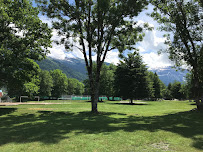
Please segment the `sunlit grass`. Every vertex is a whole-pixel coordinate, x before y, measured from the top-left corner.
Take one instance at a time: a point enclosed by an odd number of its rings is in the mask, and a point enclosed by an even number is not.
[[[107,101],[98,105],[99,114],[95,115],[90,113],[91,103],[83,101],[57,101],[41,101],[44,102],[60,103],[62,104],[44,105],[28,105],[8,106],[0,107],[0,151],[3,152],[13,151],[17,152],[26,151],[33,151],[48,152],[57,151],[64,152],[68,151],[87,152],[95,151],[99,152],[110,151],[108,152],[131,151],[141,152],[144,151],[148,152],[174,151],[197,152],[203,150],[203,113],[191,110],[196,107],[187,101],[150,101],[142,103],[135,101],[133,105],[117,101]]]

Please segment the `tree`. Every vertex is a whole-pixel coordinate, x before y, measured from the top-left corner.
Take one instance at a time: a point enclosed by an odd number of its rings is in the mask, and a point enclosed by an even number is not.
[[[32,82],[32,76],[36,71],[36,65],[33,60],[40,60],[44,59],[46,55],[49,51],[47,50],[51,43],[51,31],[48,27],[48,25],[44,23],[39,19],[38,14],[39,12],[37,8],[32,7],[31,3],[27,0],[22,1],[18,0],[12,1],[14,0],[8,0],[4,1],[0,1],[0,15],[1,13],[0,22],[0,81],[0,85],[8,87],[9,94],[17,93],[18,96],[22,90],[17,90],[20,88],[22,89],[22,85],[28,82]],[[16,88],[16,90],[13,89]]]
[[[25,83],[23,89],[25,93],[24,94],[24,95],[28,95],[30,97],[28,98],[33,98],[35,94],[36,95],[37,95],[40,88],[39,85],[40,81],[38,76],[34,76],[30,82]]]
[[[151,72],[148,72],[149,82],[149,86],[151,94],[150,97],[153,98],[157,99],[162,97],[164,96],[166,91],[166,87],[164,83],[161,81],[156,73],[155,71],[155,73]]]
[[[100,90],[99,94],[102,95],[106,95],[109,101],[109,97],[111,96],[114,96],[115,95],[114,82],[115,76],[114,71],[115,73],[116,66],[112,64],[109,65],[103,64],[101,70],[100,82],[100,86],[99,90]],[[87,80],[84,80],[85,88],[86,92],[84,93],[89,94],[90,94],[90,90],[91,90],[89,83],[89,79],[85,79]],[[93,64],[93,70],[96,74],[96,64]]]
[[[75,94],[78,95],[82,95],[84,92],[84,84],[80,82],[77,80],[75,91]]]
[[[53,85],[53,80],[51,74],[50,75],[49,71],[43,70],[42,69],[39,75],[40,82],[39,86],[40,84],[39,95],[42,96],[51,96],[52,89]]]
[[[146,65],[143,64],[141,56],[136,52],[132,53],[127,55],[129,56],[123,58],[123,61],[120,61],[120,62],[117,67],[115,74],[115,84],[117,89],[117,93],[123,97],[124,98],[129,98],[131,102],[132,103],[133,103],[133,99],[141,99],[146,98],[150,96],[149,89],[149,83],[147,77],[147,70]]]
[[[101,81],[100,88],[100,94],[102,95],[106,95],[109,101],[109,97],[111,96],[114,96],[115,94],[114,83],[115,77],[115,73],[114,75],[116,68],[116,66],[112,64],[111,64],[108,66],[104,64],[103,65],[101,71],[101,76],[100,80],[101,78],[100,83]]]
[[[154,79],[154,73],[150,71],[148,71],[148,75],[147,73],[148,79],[149,92],[150,96],[148,97],[153,98],[154,98],[154,82],[153,77]]]
[[[171,86],[170,90],[172,98],[179,99],[183,98],[182,97],[181,88],[181,83],[176,81],[172,83]]]
[[[202,35],[203,31],[202,24],[202,9],[203,11],[202,1],[193,0],[189,1],[183,0],[151,0],[151,3],[155,6],[152,15],[158,22],[162,24],[161,30],[173,33],[173,38],[174,39],[170,40],[170,35],[165,35],[167,38],[166,43],[170,47],[165,51],[170,54],[170,59],[175,62],[177,66],[181,66],[182,64],[186,64],[192,68],[192,72],[194,80],[193,88],[195,93],[194,95],[196,100],[197,106],[201,104],[199,99],[201,95],[202,91],[200,85],[203,80],[202,74],[203,72],[203,39]]]
[[[157,74],[156,73],[155,71],[153,80],[154,84],[153,82],[154,92],[155,99],[156,98],[161,98],[161,85],[160,80]]]
[[[165,99],[171,100],[172,98],[171,91],[172,83],[169,83],[167,87],[167,91],[165,95]]]
[[[139,27],[134,20],[134,17],[138,15],[147,4],[147,0],[82,0],[76,0],[72,2],[67,0],[36,0],[39,4],[46,15],[51,18],[57,18],[54,20],[53,27],[54,29],[58,30],[58,35],[63,36],[58,43],[64,44],[67,50],[71,48],[77,48],[83,53],[85,61],[89,79],[91,91],[92,111],[94,113],[98,112],[97,108],[98,96],[99,98],[100,74],[101,68],[108,52],[116,49],[121,52],[127,49],[131,50],[138,40],[142,40],[143,34],[139,34],[142,32],[142,28]],[[96,59],[96,69],[95,82],[93,75],[93,55]]]
[[[74,94],[77,95],[82,95],[84,92],[84,84],[80,82],[76,79],[72,78],[68,78],[68,82],[67,89],[66,93],[70,95]]]
[[[37,93],[39,88],[37,90],[38,84],[38,77],[40,70],[40,69],[37,63],[32,60],[27,58],[28,59],[24,59],[22,66],[22,69],[14,70],[12,74],[13,75],[8,75],[8,78],[5,79],[12,78],[5,83],[5,82],[2,84],[6,84],[6,87],[9,95],[11,96],[15,96],[18,98],[19,96],[27,94],[29,91],[32,95],[32,93]],[[35,85],[37,87],[34,87]],[[31,87],[32,85],[33,87]],[[29,70],[30,69],[32,70]],[[35,90],[32,90],[33,89]]]
[[[67,82],[67,77],[61,70],[57,69],[56,70],[50,71],[50,73],[53,79],[53,85],[52,94],[51,92],[52,96],[59,98],[57,97],[59,97],[65,93],[66,93],[67,89],[68,81]]]

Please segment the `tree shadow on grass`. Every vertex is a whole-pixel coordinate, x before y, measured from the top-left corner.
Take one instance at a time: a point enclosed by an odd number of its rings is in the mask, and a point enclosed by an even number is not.
[[[108,103],[111,104],[124,105],[150,105],[147,103]]]
[[[121,130],[128,132],[135,132],[139,130],[143,130],[153,132],[161,130],[167,131],[178,134],[184,137],[193,139],[193,147],[203,150],[203,139],[199,137],[203,135],[203,120],[202,122],[203,113],[195,112],[197,111],[182,112],[160,116],[151,116],[146,117],[134,116],[129,116],[122,113],[103,112],[95,115],[89,112],[82,112],[78,113],[66,112],[42,111],[37,112],[39,113],[33,114],[25,113],[21,115],[7,115],[7,117],[0,117],[0,146],[6,144],[13,142],[18,143],[34,142],[37,141],[47,144],[51,144],[60,142],[61,140],[69,138],[70,134],[67,133],[74,133],[75,135],[82,134],[90,134],[109,133]],[[118,125],[125,122],[126,126],[121,125],[120,127]],[[112,115],[117,115],[116,117],[112,117]],[[122,115],[122,118],[119,118],[119,115]],[[123,118],[124,114],[126,116]]]
[[[0,116],[4,115],[9,114],[17,110],[17,108],[0,108]]]

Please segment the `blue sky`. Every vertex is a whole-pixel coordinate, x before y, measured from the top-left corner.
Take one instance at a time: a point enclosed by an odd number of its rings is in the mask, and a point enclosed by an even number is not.
[[[157,30],[159,26],[159,24],[150,17],[145,14],[153,11],[153,6],[149,5],[147,10],[143,11],[134,19],[139,22],[137,23],[141,23],[148,22],[151,26],[155,27],[153,31],[145,31],[145,36],[142,42],[140,42],[136,45],[137,47],[140,51],[140,53],[143,58],[144,63],[148,65],[150,69],[151,68],[160,68],[173,65],[172,64],[172,63],[168,58],[167,54],[164,54],[158,55],[157,51],[161,49],[165,49],[168,47],[164,44],[165,38],[164,40],[163,35],[164,33]],[[72,58],[83,58],[83,54],[76,48],[74,48],[72,52],[66,52],[64,46],[57,45],[53,43],[51,48],[50,49],[50,53],[48,56],[55,58],[61,59],[65,59],[65,57]],[[110,51],[112,52],[108,52],[105,62],[113,63],[116,64],[119,62],[118,53],[117,51]],[[47,18],[44,16],[39,15],[41,16],[39,16],[42,21],[47,23],[51,26],[51,21]],[[52,38],[53,40],[58,38],[56,31],[53,31],[53,36]]]

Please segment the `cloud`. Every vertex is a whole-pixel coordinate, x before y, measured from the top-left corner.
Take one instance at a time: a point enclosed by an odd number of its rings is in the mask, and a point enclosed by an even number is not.
[[[163,53],[160,55],[158,55],[158,51],[167,49],[168,46],[164,44],[165,38],[157,36],[157,31],[155,30],[153,31],[147,31],[145,36],[142,42],[138,43],[138,48],[140,51],[140,53],[143,58],[144,63],[148,65],[151,68],[160,68],[173,65],[173,63],[169,60],[168,55],[169,54]]]
[[[105,62],[111,63],[115,64],[115,65],[119,63],[119,56],[118,58],[119,52],[117,51],[110,51],[112,52],[108,52],[106,57]]]
[[[58,45],[53,42],[52,43],[52,48],[49,48],[50,54],[47,55],[50,57],[59,59],[64,60],[66,56],[65,49],[66,48],[62,45]],[[57,40],[61,37],[57,36],[57,34],[56,30],[52,30],[52,35],[53,35],[51,39],[52,41]]]
[[[148,10],[146,10],[140,13],[138,17],[134,18],[136,19],[134,20],[138,22],[138,25],[141,24],[148,22],[150,26],[155,27],[153,31],[145,31],[145,36],[142,42],[139,42],[136,46],[140,51],[141,56],[143,56],[143,61],[151,68],[156,68],[168,66],[173,65],[173,64],[168,58],[167,54],[163,54],[159,55],[156,53],[161,49],[166,49],[167,47],[164,43],[165,39],[162,35],[165,33],[159,31],[156,29],[159,25],[154,19],[149,16],[146,15],[146,13],[149,13],[153,11],[153,7],[149,4]],[[80,44],[73,42],[73,40],[70,41],[77,47],[73,47],[73,51],[69,52],[66,51],[64,46],[62,45],[56,45],[55,43],[51,43],[53,47],[48,50],[50,50],[50,54],[48,56],[59,59],[72,58],[80,58],[84,59],[83,54],[78,48]],[[105,61],[106,62],[117,64],[119,62],[118,51],[113,50],[113,51],[108,52]],[[51,27],[51,20],[44,16],[39,16],[42,21],[46,23]],[[53,30],[52,34],[53,34],[52,40],[57,40],[62,37],[57,36],[57,31]],[[96,60],[96,55],[92,56],[93,60]],[[85,45],[87,46],[86,42]]]
[[[143,59],[143,62],[151,69],[157,68],[161,68],[173,65],[173,63],[168,59],[168,55],[167,54],[163,54],[159,55],[157,53],[153,52],[145,54],[142,55]]]
[[[167,49],[168,46],[165,44],[164,43],[166,39],[162,36],[166,33],[157,30],[157,29],[160,25],[152,18],[151,17],[146,15],[146,13],[149,13],[153,11],[153,7],[150,5],[149,4],[149,9],[144,11],[136,18],[138,21],[138,23],[145,22],[149,22],[151,27],[152,25],[154,28],[154,30],[150,31],[145,31],[145,36],[143,39],[143,41],[138,43],[137,46],[137,47],[140,51],[140,53],[143,58],[144,63],[148,65],[150,69],[151,68],[159,68],[173,65],[173,61],[172,63],[168,58],[168,54],[164,53],[163,53],[160,55],[158,55],[158,51]]]

